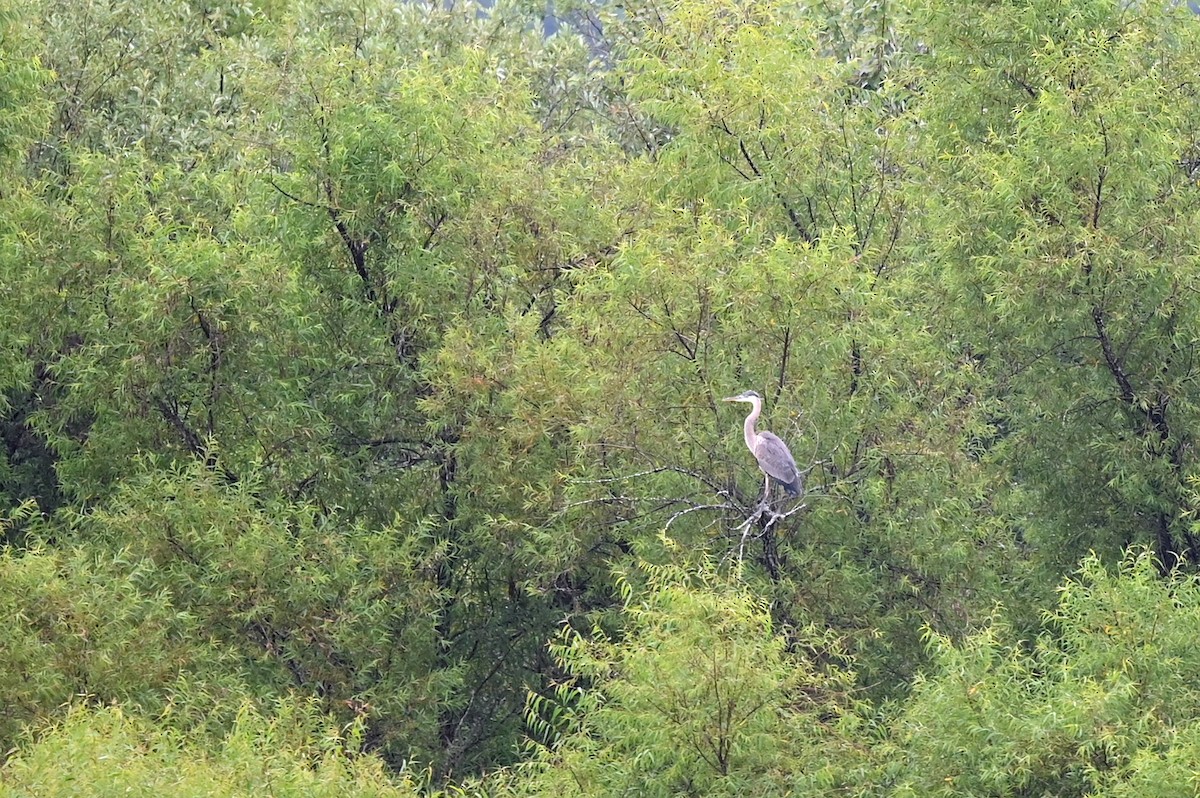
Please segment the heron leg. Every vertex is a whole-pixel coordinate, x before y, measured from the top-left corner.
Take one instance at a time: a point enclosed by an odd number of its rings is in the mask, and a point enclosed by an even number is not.
[[[765,475],[764,488],[764,493],[763,498],[764,502],[769,503],[770,495],[770,478],[769,474]]]

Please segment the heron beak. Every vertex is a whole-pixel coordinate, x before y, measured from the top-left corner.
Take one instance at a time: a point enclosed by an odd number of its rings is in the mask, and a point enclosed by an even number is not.
[[[726,397],[721,400],[721,401],[726,402],[734,402],[739,401],[739,397]]]

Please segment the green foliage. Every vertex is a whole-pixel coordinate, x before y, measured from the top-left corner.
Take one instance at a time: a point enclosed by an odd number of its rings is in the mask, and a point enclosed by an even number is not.
[[[928,283],[933,289],[930,320],[942,320],[941,337],[979,365],[988,391],[1003,400],[993,454],[1010,471],[1050,530],[1031,529],[1030,540],[1061,569],[1094,547],[1113,557],[1129,542],[1153,540],[1164,563],[1197,556],[1191,530],[1194,415],[1195,268],[1192,242],[1200,204],[1193,172],[1195,133],[1200,111],[1190,78],[1200,60],[1191,20],[1151,5],[1087,2],[1067,4],[1030,2],[989,6],[986,13],[950,16],[928,6],[932,52],[916,74],[928,94],[913,115],[923,125],[923,185],[938,188],[918,257],[929,264]]]
[[[0,173],[8,177],[47,124],[50,107],[41,93],[50,76],[38,57],[39,43],[28,27],[28,11],[6,2],[0,6],[0,120]],[[12,187],[6,187],[0,198],[8,197]]]
[[[130,552],[94,553],[81,549],[32,549],[23,553],[0,553],[0,606],[7,620],[0,635],[0,690],[4,697],[4,709],[0,716],[0,734],[9,746],[24,724],[47,716],[80,697],[99,703],[119,703],[152,711],[165,711],[174,690],[209,702],[224,697],[245,695],[245,685],[233,653],[212,639],[201,619],[172,603],[169,593],[154,587],[151,566],[132,558]]]
[[[193,796],[343,796],[389,798],[420,795],[420,774],[386,774],[380,760],[356,754],[355,730],[340,730],[301,702],[282,706],[270,718],[244,708],[222,740],[212,747],[200,747],[145,720],[115,708],[92,711],[72,710],[62,722],[48,729],[36,743],[4,765],[0,796],[17,797],[152,795]]]
[[[1024,793],[1062,795],[1124,795],[1154,785],[1147,795],[1176,795],[1189,778],[1178,771],[1181,762],[1190,761],[1194,772],[1194,736],[1200,720],[1194,641],[1200,627],[1200,585],[1194,577],[1162,581],[1151,556],[1130,557],[1118,572],[1107,572],[1096,558],[1087,559],[1078,577],[1062,588],[1057,609],[1047,617],[1048,628],[1031,647],[1021,645],[1001,623],[958,646],[934,637],[935,671],[919,683],[895,725],[893,744],[880,749],[896,795],[1007,795]]]
[[[895,142],[909,134],[891,99],[847,83],[848,67],[824,52],[815,21],[776,3],[683,3],[664,16],[639,18],[623,48],[629,95],[646,113],[672,127],[671,140],[655,144],[651,158],[629,165],[625,184],[646,208],[609,267],[586,269],[558,309],[567,326],[546,343],[530,337],[525,361],[559,377],[553,400],[539,399],[556,417],[580,444],[565,492],[565,522],[534,556],[561,552],[569,564],[618,549],[661,562],[657,533],[668,524],[672,535],[721,559],[741,549],[742,522],[753,513],[757,472],[742,448],[735,415],[716,400],[750,386],[768,395],[769,426],[788,440],[809,476],[810,510],[749,539],[781,623],[794,606],[840,633],[847,648],[870,652],[860,671],[871,684],[893,683],[920,662],[919,625],[931,621],[941,630],[959,634],[985,618],[998,596],[1024,601],[1024,563],[1008,555],[1019,544],[993,500],[994,478],[970,452],[994,433],[968,363],[945,348],[914,309],[926,300],[922,275],[896,256],[909,224],[902,155]]]
[[[1193,19],[1156,5],[1099,0],[986,2],[559,1],[558,35],[543,37],[545,3],[226,2],[46,0],[0,6],[0,607],[0,743],[29,792],[63,774],[99,785],[105,756],[129,766],[112,788],[162,792],[172,771],[195,792],[254,792],[252,769],[293,790],[387,789],[362,745],[398,774],[421,761],[435,785],[482,793],[809,794],[1128,794],[1150,783],[1181,785],[1194,752],[1191,572],[1197,564],[1196,239],[1199,53]],[[761,425],[786,439],[806,477],[802,500],[769,503],[726,396],[749,387],[768,397]],[[1108,573],[1133,543],[1155,551]]]
[[[595,629],[589,638],[573,634],[554,651],[570,678],[529,704],[534,727],[561,735],[538,758],[528,795],[778,795],[803,793],[804,785],[830,787],[835,773],[827,758],[808,755],[846,747],[855,729],[852,715],[844,714],[849,679],[836,668],[790,654],[785,640],[773,632],[768,607],[742,589],[717,579],[670,569],[651,569],[645,591],[626,586],[627,627],[619,640]],[[829,656],[829,641],[816,630],[806,629],[791,644]]]
[[[452,668],[440,667],[435,619],[440,597],[432,578],[438,562],[419,529],[407,534],[396,528],[369,528],[316,514],[311,507],[263,502],[250,486],[225,487],[206,470],[196,465],[182,474],[156,469],[128,485],[107,504],[78,521],[71,535],[93,547],[120,547],[122,556],[139,567],[143,591],[167,597],[221,649],[236,653],[240,668],[257,688],[319,696],[326,711],[362,720],[367,741],[397,761],[413,756],[429,762],[437,708],[458,683]]]

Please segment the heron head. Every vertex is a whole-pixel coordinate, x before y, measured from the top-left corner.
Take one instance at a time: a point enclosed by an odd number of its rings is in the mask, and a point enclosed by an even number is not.
[[[762,401],[762,396],[754,390],[746,390],[740,394],[730,397],[726,397],[721,401],[730,402],[739,402],[750,403],[752,404],[757,401]]]

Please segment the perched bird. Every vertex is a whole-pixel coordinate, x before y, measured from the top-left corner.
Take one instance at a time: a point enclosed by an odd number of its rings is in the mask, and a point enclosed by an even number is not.
[[[773,478],[782,485],[790,496],[799,496],[802,490],[801,478],[794,459],[785,443],[771,432],[756,432],[755,425],[762,411],[763,396],[752,390],[748,390],[736,396],[726,398],[722,401],[749,403],[753,408],[744,421],[744,438],[747,446],[756,459],[760,468],[766,476],[764,486],[764,500],[770,496],[770,480]]]

